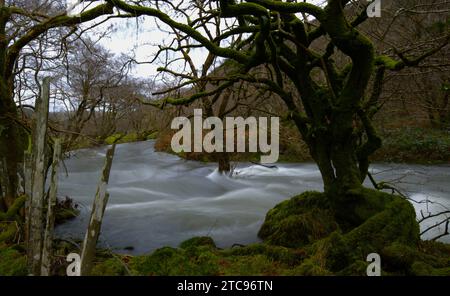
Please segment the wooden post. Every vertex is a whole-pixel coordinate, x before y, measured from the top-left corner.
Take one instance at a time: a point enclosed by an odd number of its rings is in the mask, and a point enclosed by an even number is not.
[[[25,229],[24,231],[25,241],[28,245],[29,241],[30,227],[30,211],[31,207],[32,185],[32,153],[29,151],[25,151],[24,156],[24,164],[23,162],[24,168],[24,192],[27,197],[25,204]],[[27,246],[27,250],[32,246]]]
[[[54,227],[55,219],[55,209],[57,201],[58,174],[59,162],[61,158],[61,140],[56,138],[54,145],[54,150],[52,166],[51,180],[48,200],[48,204],[46,222],[46,226],[44,236],[43,249],[42,254],[42,258],[41,275],[46,276],[50,275],[51,269],[52,248]]]
[[[113,146],[107,151],[105,163],[100,181],[98,185],[92,208],[90,220],[86,234],[83,242],[81,258],[81,275],[85,276],[89,275],[92,268],[92,263],[95,255],[96,247],[106,206],[108,201],[109,195],[107,191],[107,187],[109,180],[110,173],[116,145],[114,143]]]
[[[43,81],[41,92],[41,98],[36,103],[36,120],[33,150],[33,160],[34,164],[33,171],[32,194],[30,205],[30,216],[29,250],[29,256],[28,256],[30,271],[31,275],[40,275],[41,271],[42,250],[43,242],[43,207],[44,203],[46,171],[45,153],[49,106],[50,84],[50,78],[46,77]]]

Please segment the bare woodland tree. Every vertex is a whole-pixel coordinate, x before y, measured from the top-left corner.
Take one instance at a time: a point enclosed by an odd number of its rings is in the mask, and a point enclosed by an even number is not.
[[[10,1],[0,0],[0,68],[1,72],[0,81],[0,125],[2,129],[0,136],[0,155],[7,159],[7,170],[5,178],[7,182],[1,184],[6,193],[1,201],[6,209],[12,205],[18,193],[18,183],[17,170],[19,165],[22,161],[24,148],[23,129],[20,123],[18,108],[15,100],[17,93],[16,83],[21,67],[27,67],[26,50],[33,51],[36,45],[35,41],[46,34],[61,27],[73,27],[81,23],[90,21],[96,18],[113,12],[113,6],[109,3],[96,6],[83,12],[78,16],[68,16],[59,1]],[[21,56],[25,52],[25,59]]]

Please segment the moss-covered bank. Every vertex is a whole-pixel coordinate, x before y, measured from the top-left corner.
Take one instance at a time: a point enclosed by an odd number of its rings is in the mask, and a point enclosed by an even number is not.
[[[363,189],[348,193],[346,207],[340,207],[322,193],[314,192],[307,192],[280,203],[268,213],[258,234],[265,242],[220,250],[210,237],[196,237],[181,243],[178,248],[167,247],[161,248],[148,255],[136,256],[119,255],[106,250],[98,250],[92,275],[366,275],[366,270],[369,264],[366,260],[368,254],[377,253],[381,255],[382,275],[450,275],[450,245],[431,241],[421,241],[419,237],[419,228],[412,205],[400,197],[373,190]],[[0,275],[24,275],[26,271],[24,249],[19,246],[0,245]],[[78,251],[74,245],[66,242],[57,242],[55,246],[56,259],[54,269],[55,274],[64,275],[67,263],[64,259],[68,253]]]

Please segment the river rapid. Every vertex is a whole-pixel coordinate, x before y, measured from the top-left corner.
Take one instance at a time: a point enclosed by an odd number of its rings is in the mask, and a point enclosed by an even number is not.
[[[176,246],[184,240],[196,236],[211,236],[219,247],[229,247],[234,244],[247,244],[259,241],[257,234],[267,212],[281,201],[308,190],[322,190],[322,179],[315,163],[277,164],[277,168],[268,168],[248,163],[238,163],[232,178],[220,175],[216,172],[216,165],[184,160],[176,156],[154,151],[154,141],[133,143],[117,145],[108,189],[110,197],[106,210],[99,244],[121,253],[142,254],[163,246]],[[88,222],[91,206],[104,161],[107,146],[100,148],[79,150],[64,162],[67,170],[60,168],[59,197],[68,196],[80,205],[81,213],[78,217],[57,227],[56,232],[59,237],[83,239]],[[370,167],[376,181],[391,181],[414,201],[429,200],[434,203],[413,203],[418,213],[436,212],[450,207],[450,165],[429,166],[398,164],[376,164]],[[428,239],[443,230],[443,226],[423,237]],[[440,239],[446,242],[450,242],[449,236]],[[434,224],[434,220],[421,227]]]

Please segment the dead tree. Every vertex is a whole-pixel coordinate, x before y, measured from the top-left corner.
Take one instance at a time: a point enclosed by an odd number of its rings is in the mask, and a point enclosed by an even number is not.
[[[90,220],[88,228],[83,242],[81,258],[81,275],[84,276],[89,275],[92,268],[92,264],[96,249],[98,238],[100,234],[101,226],[105,210],[109,197],[109,193],[107,192],[107,188],[115,150],[115,143],[107,152],[105,163],[95,197],[92,208]]]
[[[47,276],[50,275],[51,267],[52,249],[53,237],[55,218],[55,209],[57,202],[58,171],[59,162],[61,158],[61,143],[60,139],[56,139],[54,145],[54,150],[52,166],[52,170],[50,188],[49,192],[46,219],[46,226],[45,230],[43,247],[42,256],[41,275]]]
[[[45,191],[46,169],[45,151],[47,134],[47,130],[49,106],[50,78],[44,79],[41,91],[41,96],[37,103],[34,141],[33,150],[33,158],[34,164],[33,171],[32,194],[30,202],[29,217],[30,229],[28,245],[28,256],[30,272],[34,275],[40,275],[41,270],[43,239],[43,212]]]

